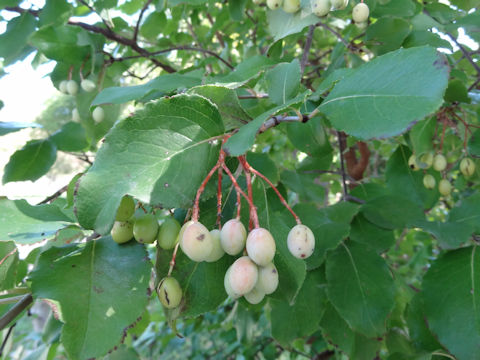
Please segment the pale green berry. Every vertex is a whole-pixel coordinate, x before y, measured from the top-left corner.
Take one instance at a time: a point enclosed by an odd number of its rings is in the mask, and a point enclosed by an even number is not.
[[[348,0],[331,0],[332,5],[336,10],[340,10],[345,9],[348,4]]]
[[[434,156],[433,153],[429,152],[427,153],[426,153],[421,156],[420,157],[417,162],[418,162],[419,167],[423,169],[427,169],[431,167],[433,163]]]
[[[134,201],[132,197],[128,195],[125,195],[121,200],[120,204],[117,210],[116,217],[115,219],[118,221],[125,221],[131,218],[135,211],[135,205]]]
[[[232,290],[234,294],[243,295],[250,292],[254,287],[257,282],[258,276],[258,269],[255,263],[247,256],[243,256],[238,259],[231,265],[229,274],[228,275],[228,280]]]
[[[74,108],[72,111],[72,121],[77,122],[79,122],[81,119],[77,108]]]
[[[221,245],[223,249],[227,254],[232,255],[236,255],[243,251],[245,247],[247,234],[246,230],[242,222],[236,219],[231,219],[226,222],[223,226],[220,232],[220,237]]]
[[[162,249],[169,250],[174,248],[178,241],[178,235],[180,231],[181,227],[177,220],[169,215],[165,220],[160,227],[157,238],[157,243]]]
[[[445,179],[441,179],[443,180],[440,180],[438,188],[441,195],[446,196],[450,195],[451,191],[452,191],[452,187],[451,183],[447,180]]]
[[[67,83],[66,87],[68,94],[72,95],[76,95],[78,92],[78,85],[76,81],[74,80],[69,80]]]
[[[365,30],[368,26],[368,22],[358,22],[360,23],[355,23],[355,26],[360,30]]]
[[[352,17],[355,23],[367,22],[369,15],[369,10],[368,6],[364,3],[358,3],[353,9],[352,13]]]
[[[212,250],[210,254],[206,259],[205,261],[208,262],[214,262],[219,260],[225,253],[223,249],[222,248],[220,241],[220,230],[216,229],[212,229],[210,233],[212,240]]]
[[[230,282],[230,280],[231,266],[230,266],[227,271],[224,278],[224,287],[227,294],[227,295],[233,299],[236,299],[240,297],[241,295],[235,293],[232,288]]]
[[[140,243],[153,243],[157,237],[158,229],[158,222],[156,218],[153,214],[146,214],[135,220],[133,229],[133,233],[136,240]]]
[[[425,188],[429,189],[433,189],[434,188],[436,184],[436,180],[435,179],[432,175],[428,174],[426,174],[423,179],[423,183],[425,187]]]
[[[68,90],[67,87],[68,81],[66,80],[62,80],[59,84],[59,91],[65,94],[68,94]]]
[[[111,233],[112,238],[116,243],[121,244],[130,241],[133,237],[133,222],[131,221],[115,221],[115,222],[112,228]]]
[[[300,10],[300,0],[284,0],[283,5],[283,10],[287,13],[295,13]]]
[[[312,10],[315,15],[319,17],[323,17],[329,13],[331,8],[331,4],[330,0],[313,0],[312,3]]]
[[[274,240],[270,232],[263,228],[256,228],[251,231],[247,237],[246,246],[247,251],[248,255],[257,265],[264,266],[271,262],[274,257],[276,249],[276,245]]]
[[[270,263],[265,266],[259,267],[258,270],[258,278],[256,286],[259,290],[268,295],[272,293],[277,289],[279,281],[278,275],[278,271],[273,263]]]
[[[169,309],[173,309],[179,306],[181,302],[182,298],[182,291],[181,287],[179,283],[174,277],[168,276],[161,280],[157,287],[157,294],[162,305]]]
[[[467,157],[465,158],[463,158],[460,163],[460,170],[462,174],[466,177],[468,177],[472,176],[475,172],[475,168],[476,168],[475,164],[472,159],[471,159]]]
[[[92,81],[88,79],[85,79],[81,81],[81,86],[83,90],[87,92],[91,92],[91,91],[95,90],[96,86],[96,84]]]
[[[416,171],[420,169],[420,168],[417,161],[416,157],[413,153],[409,158],[408,161],[408,165],[411,170]]]
[[[307,258],[313,254],[315,246],[315,238],[313,232],[306,226],[302,224],[298,224],[291,229],[287,237],[287,245],[289,250],[292,255],[298,258],[303,259]]]
[[[210,233],[206,227],[202,224],[198,222],[191,222],[188,226],[184,228],[182,235],[180,239],[180,246],[185,254],[193,261],[198,262],[205,261],[209,256],[212,251],[213,247],[213,242]]]
[[[101,122],[105,117],[105,113],[102,107],[97,107],[93,110],[92,115],[92,117],[95,122]]]
[[[251,304],[257,304],[261,302],[265,296],[265,293],[258,289],[256,285],[250,292],[244,295],[245,299]]]
[[[446,169],[447,165],[447,161],[444,155],[440,154],[438,154],[434,156],[433,163],[433,168],[437,171],[442,171]]]
[[[252,0],[254,4],[259,5],[263,3],[265,1],[261,0]]]
[[[267,7],[272,10],[275,10],[282,6],[283,2],[283,0],[267,0]]]

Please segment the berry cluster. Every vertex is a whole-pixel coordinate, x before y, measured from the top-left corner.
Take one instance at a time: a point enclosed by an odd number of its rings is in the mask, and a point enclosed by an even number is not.
[[[450,181],[446,177],[445,171],[448,165],[446,157],[441,153],[434,155],[430,152],[425,154],[424,154],[418,158],[413,154],[409,157],[408,164],[411,169],[415,171],[422,169],[425,170],[431,167],[436,171],[443,173],[443,178],[439,181],[438,188],[441,195],[446,196],[450,195],[453,187]],[[468,157],[464,157],[460,162],[459,167],[461,173],[467,178],[473,175],[476,167],[474,161]],[[424,188],[433,189],[436,185],[436,181],[434,176],[430,174],[425,174],[423,180]]]

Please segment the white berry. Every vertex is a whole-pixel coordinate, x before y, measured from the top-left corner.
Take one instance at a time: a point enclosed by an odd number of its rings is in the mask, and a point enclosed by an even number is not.
[[[313,233],[306,225],[298,224],[291,229],[288,235],[287,240],[288,249],[292,255],[298,258],[303,259],[307,258],[313,254],[315,246],[315,238]]]
[[[208,256],[205,261],[208,262],[214,262],[220,259],[225,253],[223,249],[222,248],[220,241],[220,230],[216,229],[214,229],[210,231],[210,235],[212,240],[212,250],[210,254]]]
[[[69,80],[67,83],[66,87],[68,94],[72,95],[76,95],[78,92],[78,85],[76,81],[74,80]]]
[[[368,6],[364,3],[358,3],[353,9],[352,13],[352,17],[355,23],[360,23],[365,22],[368,20],[369,14],[369,10]]]
[[[263,228],[256,228],[249,233],[246,243],[246,247],[248,255],[257,265],[261,266],[265,266],[273,260],[275,253],[276,249],[276,245],[274,240],[270,232]]]
[[[256,285],[250,292],[244,295],[245,299],[251,304],[257,304],[261,302],[265,296],[265,293],[258,289]]]
[[[319,17],[322,17],[328,14],[331,8],[331,4],[330,0],[313,0],[312,5],[312,10],[315,15]]]
[[[246,230],[243,224],[239,220],[235,219],[231,219],[224,224],[220,232],[220,237],[221,245],[223,249],[227,254],[232,255],[236,255],[240,253],[245,247],[246,240],[247,234]]]
[[[258,269],[254,262],[247,256],[243,256],[235,261],[231,266],[229,270],[228,279],[231,289],[234,294],[244,295],[250,292],[254,287],[257,282],[258,276]]]
[[[102,107],[97,107],[93,110],[92,115],[92,117],[95,122],[101,122],[105,117],[105,113]]]
[[[278,271],[273,263],[270,263],[265,266],[259,267],[258,272],[258,278],[256,286],[258,289],[266,294],[271,294],[277,289],[279,281],[278,276]]]
[[[180,246],[182,250],[190,259],[194,261],[199,262],[206,260],[211,253],[213,248],[213,242],[210,233],[206,227],[202,224],[198,222],[192,222],[185,228],[180,239]]]
[[[95,90],[96,86],[96,84],[92,81],[88,79],[84,79],[83,81],[82,79],[81,85],[82,89],[87,92],[91,92],[91,91]]]

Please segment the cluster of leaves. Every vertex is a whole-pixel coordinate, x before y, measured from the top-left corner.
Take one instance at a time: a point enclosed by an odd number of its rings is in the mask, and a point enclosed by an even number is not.
[[[476,253],[480,231],[479,170],[467,179],[458,170],[459,159],[466,153],[475,160],[480,156],[479,62],[480,54],[457,42],[462,31],[478,44],[480,31],[479,3],[475,0],[452,0],[449,5],[435,1],[417,2],[412,0],[366,1],[370,9],[370,22],[365,32],[350,22],[353,3],[320,19],[312,14],[309,0],[301,0],[301,10],[294,14],[268,10],[247,0],[220,2],[206,0],[128,1],[117,4],[116,0],[81,1],[47,0],[43,8],[29,8],[19,0],[0,0],[0,19],[8,24],[0,39],[0,56],[5,67],[35,52],[34,64],[56,61],[51,77],[54,86],[67,79],[91,78],[99,85],[94,92],[81,92],[74,97],[80,119],[67,123],[46,138],[32,140],[12,156],[4,171],[3,182],[37,179],[46,174],[54,162],[57,151],[86,152],[96,159],[85,174],[73,174],[64,199],[56,194],[46,204],[32,205],[24,200],[0,199],[0,324],[4,341],[0,351],[9,352],[17,337],[9,329],[32,301],[46,300],[55,315],[46,323],[41,346],[33,356],[66,356],[71,359],[156,357],[178,345],[186,357],[202,356],[200,350],[212,357],[236,356],[274,358],[286,350],[293,356],[363,359],[437,359],[443,356],[460,360],[480,359],[480,272],[480,254]],[[223,148],[229,153],[227,164],[233,173],[239,164],[236,156],[247,154],[248,161],[277,185],[316,238],[315,253],[304,262],[291,256],[286,245],[287,234],[294,223],[273,192],[260,178],[252,184],[261,225],[271,231],[278,245],[274,261],[279,273],[279,288],[259,305],[229,301],[223,287],[223,275],[234,259],[228,255],[214,263],[195,263],[179,252],[173,274],[182,285],[185,305],[177,312],[163,312],[156,301],[152,301],[152,271],[158,279],[166,275],[173,252],[132,242],[119,246],[108,237],[122,197],[127,193],[156,213],[159,221],[170,211],[183,220],[205,175],[218,158],[222,136],[233,133]],[[408,165],[409,156],[442,151],[447,157],[455,191],[447,199],[423,186],[423,171],[413,172]],[[217,213],[214,187],[207,187],[200,205],[203,224],[213,229]],[[229,179],[224,179],[222,219],[232,219],[236,201]],[[17,123],[0,123],[0,136],[33,125]],[[104,120],[95,124],[90,111],[100,104],[107,112]],[[18,256],[20,245],[39,245],[23,260]],[[134,113],[119,117],[120,107],[130,102]],[[242,204],[242,219],[248,219],[248,204]],[[185,335],[187,340],[174,340],[176,332]]]

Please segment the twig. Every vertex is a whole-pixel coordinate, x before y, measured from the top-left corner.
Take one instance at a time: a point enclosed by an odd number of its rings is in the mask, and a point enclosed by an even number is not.
[[[56,199],[62,194],[68,190],[68,184],[61,188],[53,194],[49,196],[37,204],[38,205],[46,204]]]
[[[6,259],[11,256],[15,254],[18,250],[18,249],[16,246],[15,248],[3,257],[0,261],[0,267]]]
[[[10,304],[15,303],[22,299],[25,295],[21,295],[12,297],[5,298],[1,298],[0,301],[0,306],[2,305],[6,305]]]
[[[100,17],[100,18],[103,23],[109,30],[113,31],[112,29],[106,20],[91,6],[85,1],[83,0],[78,0],[81,4],[85,6],[91,11]]]
[[[0,320],[0,331],[2,330],[14,319],[33,302],[33,298],[31,294],[26,294],[28,295],[23,296],[21,300],[1,317]]]
[[[347,201],[348,193],[348,191],[346,181],[346,177],[343,150],[344,152],[346,146],[345,145],[346,140],[344,139],[345,135],[341,133],[343,132],[337,131],[337,135],[339,144],[340,160],[340,166],[342,178],[343,198],[344,201]]]
[[[222,207],[222,169],[218,167],[217,176],[218,177],[217,184],[217,217],[216,224],[220,230],[221,228]]]
[[[308,60],[308,57],[309,53],[312,43],[315,26],[310,24],[309,28],[303,51],[303,53],[300,65],[301,69],[301,74],[303,74]]]
[[[314,26],[319,26],[325,29],[330,32],[334,35],[349,49],[353,48],[352,47],[350,43],[342,37],[342,35],[332,28],[326,24],[321,22],[319,22]]]
[[[13,329],[16,325],[16,323],[14,323],[8,330],[8,331],[0,347],[0,358],[1,358],[6,345],[9,338],[13,330]]]
[[[463,45],[459,43],[455,37],[450,33],[446,32],[447,36],[449,36],[452,41],[457,45],[462,53],[465,57],[471,64],[478,74],[480,75],[480,68],[477,64],[473,59],[470,54],[464,47]]]
[[[147,0],[146,2],[140,11],[140,13],[137,21],[135,27],[133,37],[133,41],[137,42],[138,35],[139,31],[140,24],[142,19],[145,12],[149,6],[151,4],[152,0]]]

